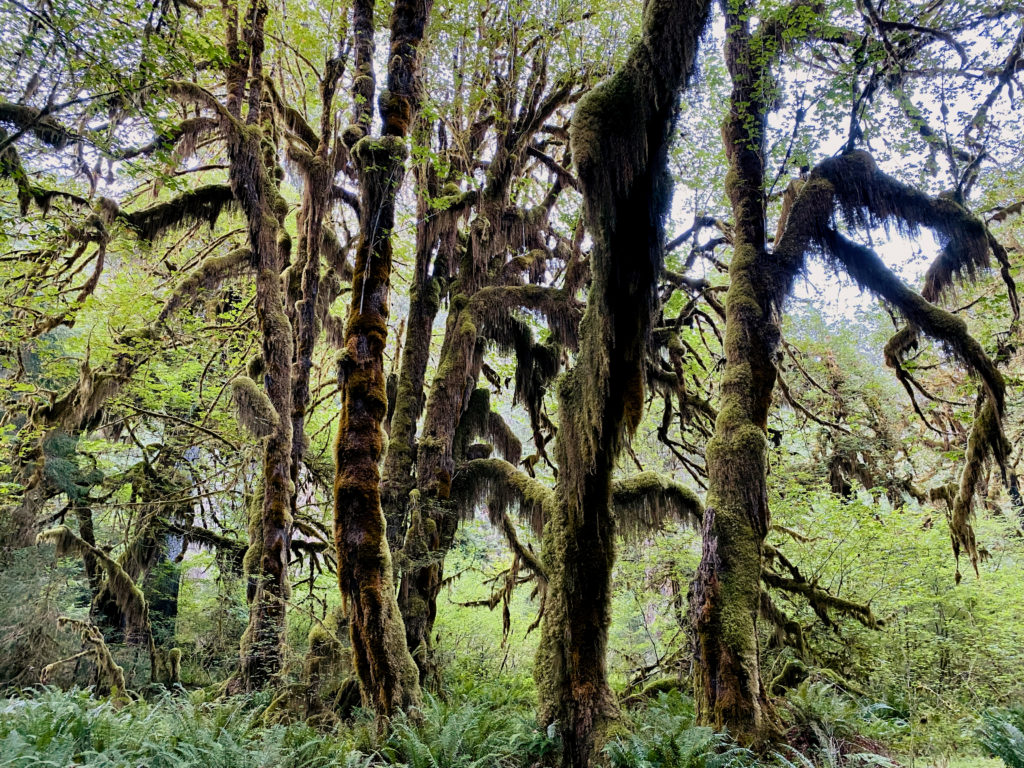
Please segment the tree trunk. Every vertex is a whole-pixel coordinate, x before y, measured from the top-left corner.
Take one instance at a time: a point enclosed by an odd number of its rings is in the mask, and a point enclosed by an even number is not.
[[[644,361],[650,326],[658,308],[657,279],[663,267],[664,245],[663,219],[671,197],[667,152],[680,90],[688,79],[709,8],[704,0],[651,0],[645,9],[643,37],[621,70],[582,99],[573,118],[571,139],[585,205],[586,221],[593,240],[591,292],[581,327],[580,354],[575,368],[564,378],[559,390],[559,407],[557,507],[544,533],[544,557],[550,580],[536,672],[542,723],[557,722],[563,743],[562,765],[583,768],[601,748],[607,724],[617,716],[617,707],[607,682],[605,665],[616,523],[611,510],[611,474],[620,449],[641,420],[644,398]]]
[[[354,662],[366,704],[385,717],[419,702],[418,674],[405,642],[405,629],[394,593],[392,565],[381,506],[379,463],[383,447],[382,423],[388,409],[382,357],[386,344],[392,250],[390,237],[394,221],[394,200],[403,172],[406,146],[400,137],[362,138],[352,149],[361,171],[363,189],[361,234],[356,256],[351,309],[339,371],[342,405],[336,449],[335,534],[339,556],[339,582],[342,593],[348,597]]]
[[[256,269],[256,313],[260,327],[265,392],[277,416],[264,447],[259,540],[250,542],[250,577],[251,593],[249,622],[241,642],[241,681],[246,690],[258,689],[280,672],[286,631],[286,602],[290,595],[288,568],[292,522],[291,507],[292,398],[291,371],[293,356],[292,328],[284,308],[281,274],[288,261],[290,242],[281,225],[287,209],[269,170],[277,162],[273,150],[263,148],[264,135],[273,133],[269,111],[264,101],[262,60],[263,26],[268,8],[263,0],[255,0],[247,16],[243,54],[237,40],[236,19],[229,19],[228,48],[236,64],[241,60],[249,66],[229,66],[227,111],[235,117],[228,129],[229,178],[233,192],[247,220],[249,244]],[[245,126],[241,118],[241,99],[245,92],[245,70],[252,72]]]
[[[441,290],[439,276],[430,274],[431,261],[437,266],[450,262],[456,246],[459,212],[431,211],[429,202],[438,194],[436,172],[429,166],[418,169],[416,254],[413,279],[410,291],[405,344],[403,348],[389,442],[383,470],[382,495],[389,545],[393,553],[400,551],[404,543],[408,522],[409,494],[415,488],[416,444],[417,425],[425,403],[425,380],[430,351],[433,324],[440,306]]]
[[[691,591],[694,656],[694,688],[699,722],[721,729],[725,727],[744,744],[759,744],[774,733],[776,721],[761,679],[756,621],[760,610],[762,545],[770,524],[766,483],[767,453],[767,418],[777,371],[774,356],[780,339],[772,274],[766,253],[763,136],[766,108],[762,78],[768,76],[767,66],[754,62],[746,9],[729,6],[726,16],[726,59],[733,81],[730,115],[723,126],[723,136],[730,167],[725,181],[735,220],[734,247],[726,304],[725,365],[722,376],[720,409],[706,456],[709,484],[703,524],[703,554]]]
[[[339,360],[339,382],[342,403],[335,454],[336,467],[334,515],[340,589],[349,602],[353,659],[364,702],[384,718],[420,703],[418,672],[406,645],[404,625],[394,593],[392,565],[381,504],[379,464],[383,446],[382,423],[388,410],[383,364],[387,335],[395,198],[404,175],[407,150],[404,138],[419,104],[416,56],[432,3],[398,0],[392,10],[388,89],[381,94],[380,105],[384,135],[378,139],[367,136],[368,118],[365,103],[356,105],[356,124],[345,131],[360,178],[361,192],[360,238],[356,253],[351,306],[344,347]],[[355,88],[367,89],[372,97],[373,1],[359,0],[354,7],[357,74]]]
[[[406,623],[407,644],[415,657],[423,683],[434,678],[436,671],[431,651],[431,633],[436,614],[436,602],[443,576],[443,560],[457,529],[457,514],[449,502],[454,465],[453,450],[455,432],[479,373],[484,348],[464,295],[453,298],[436,377],[433,381],[422,433],[418,447],[416,479],[419,496],[411,515],[403,551],[403,574],[399,600]]]

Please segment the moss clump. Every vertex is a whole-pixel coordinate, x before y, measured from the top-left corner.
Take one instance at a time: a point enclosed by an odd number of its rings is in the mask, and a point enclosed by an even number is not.
[[[259,438],[267,437],[275,431],[280,422],[280,418],[269,397],[252,379],[244,376],[235,379],[231,384],[231,393],[239,420],[254,437]]]

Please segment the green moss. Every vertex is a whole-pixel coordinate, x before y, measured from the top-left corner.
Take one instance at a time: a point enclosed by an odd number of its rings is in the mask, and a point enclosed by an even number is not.
[[[406,143],[402,137],[391,135],[379,137],[365,136],[357,141],[351,148],[351,153],[356,160],[364,169],[373,168],[390,168],[395,164],[403,162],[407,156],[408,150]]]
[[[280,419],[266,392],[251,379],[243,375],[231,381],[231,393],[239,420],[243,425],[255,438],[261,438],[270,435],[279,425]],[[259,361],[262,365],[262,356]]]

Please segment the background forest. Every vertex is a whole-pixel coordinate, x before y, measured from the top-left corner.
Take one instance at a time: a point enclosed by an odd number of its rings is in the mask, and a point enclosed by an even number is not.
[[[1024,8],[1006,0],[698,0],[572,3],[561,0],[0,0],[0,766],[733,766],[1024,765],[1024,505],[1017,478],[1024,447],[1018,284],[1024,262]]]

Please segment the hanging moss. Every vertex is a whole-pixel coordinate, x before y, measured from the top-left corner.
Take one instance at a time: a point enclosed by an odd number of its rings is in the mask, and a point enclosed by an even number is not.
[[[254,437],[259,438],[267,437],[277,428],[280,419],[278,414],[265,391],[261,388],[250,378],[242,376],[231,381],[231,393],[239,420]]]
[[[474,294],[471,304],[474,318],[482,325],[482,333],[489,336],[495,334],[494,326],[511,322],[515,310],[530,310],[542,315],[553,338],[561,345],[575,349],[578,343],[579,324],[582,314],[582,305],[571,295],[562,290],[538,285],[486,287]]]
[[[47,114],[32,106],[7,102],[0,102],[0,123],[5,123],[21,131],[30,131],[41,141],[58,150],[63,149],[73,138],[72,133],[66,128],[51,114]]]
[[[692,490],[654,472],[642,472],[626,480],[615,481],[612,487],[612,504],[616,518],[616,528],[626,537],[640,538],[663,529],[667,519],[673,519],[699,528],[703,510],[700,500]]]
[[[490,409],[490,390],[486,388],[476,388],[470,397],[468,405],[459,422],[454,438],[452,451],[454,456],[460,458],[469,458],[467,454],[471,441],[478,437],[487,438],[505,459],[513,464],[518,464],[521,454],[522,447],[519,440],[500,415]]]
[[[976,574],[978,570],[979,552],[971,521],[973,514],[973,504],[982,476],[986,459],[992,455],[1004,473],[1011,447],[1001,428],[999,412],[990,397],[983,395],[979,400],[979,404],[968,440],[964,467],[951,505],[950,529],[953,551],[957,561],[956,581],[960,582],[959,558],[962,553],[966,553]]]
[[[453,479],[451,499],[459,513],[465,519],[472,519],[476,509],[482,504],[486,503],[492,522],[499,521],[504,514],[513,510],[532,528],[536,535],[541,536],[546,522],[550,516],[555,499],[554,493],[539,482],[519,471],[506,460],[489,458],[471,460],[460,465]]]
[[[230,186],[223,184],[210,184],[181,194],[175,198],[135,212],[121,213],[120,217],[142,240],[151,241],[156,240],[175,228],[197,223],[206,223],[213,228],[222,212],[238,205]]]

